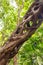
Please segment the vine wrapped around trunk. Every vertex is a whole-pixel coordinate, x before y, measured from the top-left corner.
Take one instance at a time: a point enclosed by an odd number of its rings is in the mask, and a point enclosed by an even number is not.
[[[43,16],[42,15],[43,4],[42,6],[42,4],[38,2],[34,2],[31,6],[30,8],[25,15],[22,21],[18,26],[14,32],[12,33],[10,37],[0,49],[0,65],[6,65],[7,62],[17,54],[19,49],[26,40],[29,40],[27,39],[31,37],[31,36],[41,24],[43,19],[42,17],[40,20],[39,15]],[[30,23],[31,23],[31,24],[30,25]]]

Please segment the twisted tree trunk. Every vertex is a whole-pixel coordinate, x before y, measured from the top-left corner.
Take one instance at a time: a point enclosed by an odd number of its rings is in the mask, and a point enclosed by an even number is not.
[[[39,19],[39,14],[43,14],[42,13],[43,5],[41,3],[37,2],[35,2],[34,4],[33,2],[32,8],[31,6],[28,12],[27,12],[22,21],[23,22],[19,24],[16,30],[12,33],[10,37],[5,43],[3,46],[3,47],[0,48],[0,65],[6,65],[6,63],[18,53],[18,51],[24,42],[28,40],[28,37],[29,39],[32,35],[40,25],[42,22],[43,18]],[[31,21],[31,25],[30,23]],[[41,15],[41,16],[42,16],[43,15]]]

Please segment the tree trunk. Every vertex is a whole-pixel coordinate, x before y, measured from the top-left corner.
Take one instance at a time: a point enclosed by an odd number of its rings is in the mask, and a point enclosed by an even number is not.
[[[13,59],[14,61],[14,65],[18,65],[17,59],[18,61],[17,56],[16,54]]]
[[[37,28],[40,26],[40,24],[42,23],[42,19],[40,19],[38,17],[39,14],[41,14],[43,8],[40,3],[36,3],[31,8],[26,14],[24,17],[22,21],[22,23],[20,23],[16,30],[11,34],[10,38],[5,42],[5,44],[0,48],[0,65],[6,65],[7,62],[9,62],[10,59],[13,58],[14,56],[16,56],[17,53],[18,53],[18,51],[24,42],[28,40],[28,38],[30,38],[34,32],[36,31]],[[30,25],[30,21],[32,21],[32,25]],[[37,5],[37,4],[39,4]],[[38,5],[40,5],[38,6]],[[27,23],[29,23],[27,24]],[[36,5],[37,5],[37,6]],[[28,25],[29,24],[29,25]]]

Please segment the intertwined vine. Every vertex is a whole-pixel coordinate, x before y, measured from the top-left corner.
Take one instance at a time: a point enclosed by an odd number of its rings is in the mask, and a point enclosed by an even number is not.
[[[3,47],[0,48],[0,65],[6,65],[6,64],[9,60],[10,59],[15,56],[18,52],[19,49],[23,43],[27,40],[29,40],[27,39],[31,37],[31,36],[36,30],[40,25],[42,23],[43,17],[42,13],[43,9],[43,4],[39,2],[34,2],[31,6],[29,10],[27,12],[23,18],[22,22],[18,25],[15,31],[14,30],[10,37],[5,43],[3,46]],[[39,17],[40,16],[42,17]]]

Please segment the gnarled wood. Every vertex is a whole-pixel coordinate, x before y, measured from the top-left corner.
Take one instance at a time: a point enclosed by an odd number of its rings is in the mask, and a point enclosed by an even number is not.
[[[18,53],[18,51],[22,45],[26,40],[29,40],[27,39],[31,37],[31,36],[36,30],[40,25],[42,22],[43,18],[39,19],[39,13],[42,17],[41,13],[42,14],[43,5],[41,3],[37,2],[33,3],[35,5],[32,5],[32,6],[28,12],[27,12],[22,21],[18,26],[16,30],[12,33],[10,37],[5,43],[3,46],[3,47],[0,48],[0,65],[6,65],[6,63]],[[30,23],[31,21],[32,25]]]

